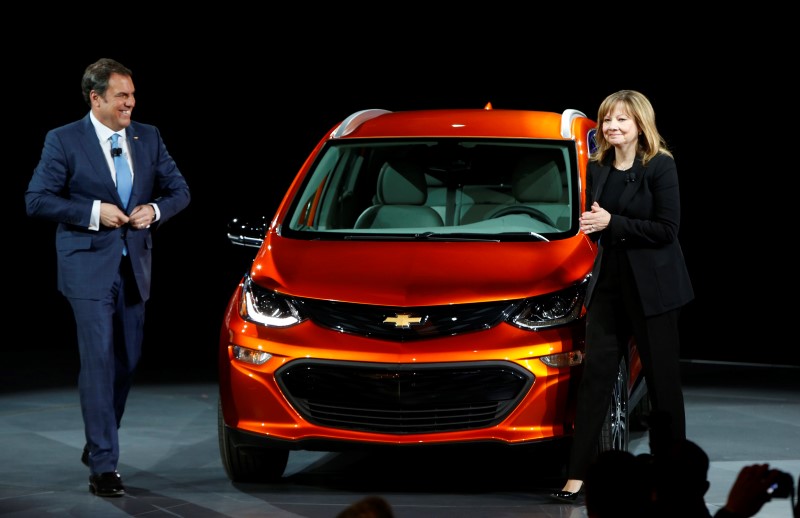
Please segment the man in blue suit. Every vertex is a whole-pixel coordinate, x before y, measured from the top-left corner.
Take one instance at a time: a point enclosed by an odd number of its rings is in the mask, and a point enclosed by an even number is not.
[[[146,301],[150,295],[153,231],[186,207],[190,201],[189,186],[168,152],[157,127],[131,121],[135,101],[132,71],[112,59],[101,59],[86,68],[82,80],[82,93],[91,110],[82,119],[47,132],[40,160],[34,171],[25,194],[26,209],[29,216],[56,222],[57,277],[58,289],[69,301],[75,318],[80,359],[79,392],[86,439],[82,460],[90,469],[89,488],[98,496],[123,496],[125,489],[117,469],[119,458],[118,433],[132,379],[141,355]],[[132,178],[132,186],[121,196],[117,189],[117,174]]]

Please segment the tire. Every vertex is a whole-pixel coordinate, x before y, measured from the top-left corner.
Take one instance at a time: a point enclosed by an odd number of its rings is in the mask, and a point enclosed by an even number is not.
[[[629,395],[628,391],[629,375],[626,361],[624,356],[620,361],[617,377],[615,382],[608,411],[598,441],[598,452],[614,449],[615,450],[629,451]]]
[[[218,404],[218,437],[221,460],[226,473],[230,480],[234,482],[251,483],[271,483],[280,481],[288,463],[289,449],[273,448],[237,447],[234,443],[229,430],[224,421],[221,400]]]

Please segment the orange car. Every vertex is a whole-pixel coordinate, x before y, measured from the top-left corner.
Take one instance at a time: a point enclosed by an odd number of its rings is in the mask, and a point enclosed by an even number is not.
[[[280,480],[292,450],[336,451],[374,446],[501,444],[510,446],[565,442],[572,437],[577,383],[582,371],[585,318],[583,296],[597,248],[579,229],[578,220],[583,206],[586,165],[597,124],[575,109],[559,113],[497,109],[486,108],[393,112],[371,109],[352,114],[323,137],[299,171],[272,220],[262,226],[233,221],[228,236],[232,242],[260,249],[229,301],[221,329],[219,356],[219,445],[224,468],[233,482]],[[628,448],[629,409],[647,400],[634,345],[623,360],[599,448]]]

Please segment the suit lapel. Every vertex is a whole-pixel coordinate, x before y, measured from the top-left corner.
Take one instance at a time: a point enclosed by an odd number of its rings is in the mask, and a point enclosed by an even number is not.
[[[638,157],[631,168],[627,173],[630,179],[627,182],[619,200],[620,207],[620,211],[624,210],[635,194],[641,187],[645,168],[641,165],[641,161]]]
[[[605,184],[607,180],[611,169],[610,166],[605,165],[601,165],[599,169],[595,180],[594,191],[592,194],[592,198],[594,201],[598,201],[603,190]]]
[[[118,193],[110,170],[104,154],[106,151],[100,143],[97,136],[88,114],[87,114],[81,126],[81,136],[80,141],[93,170],[107,190],[111,199],[114,199],[121,207],[122,203]]]
[[[133,181],[130,202],[129,206],[134,207],[140,203],[138,203],[139,195],[139,187],[142,183],[136,179],[142,179],[143,170],[140,166],[141,146],[140,141],[132,122],[126,129],[126,137],[129,151],[131,155],[131,161],[133,169]]]

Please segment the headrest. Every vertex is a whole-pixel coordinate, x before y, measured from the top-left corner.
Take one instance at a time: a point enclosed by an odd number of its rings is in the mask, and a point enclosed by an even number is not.
[[[427,198],[427,187],[424,169],[413,162],[397,161],[387,162],[380,171],[378,179],[377,197],[381,204],[415,205],[423,205]]]
[[[521,202],[559,202],[562,197],[562,187],[561,174],[555,161],[549,160],[542,162],[541,159],[527,158],[518,164],[512,175],[512,191],[516,199]]]

